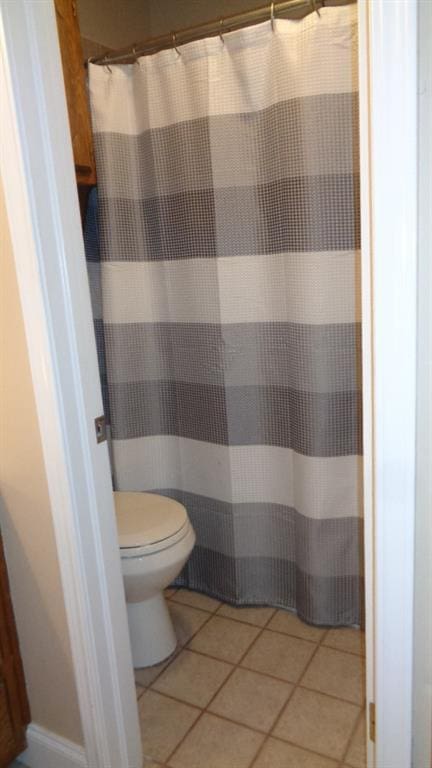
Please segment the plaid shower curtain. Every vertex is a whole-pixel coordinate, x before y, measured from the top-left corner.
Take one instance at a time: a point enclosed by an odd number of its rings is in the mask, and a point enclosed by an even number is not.
[[[356,7],[327,7],[299,21],[277,20],[227,34],[147,56],[130,65],[90,66],[90,88],[98,175],[100,263],[93,263],[93,282],[100,280],[98,331],[100,358],[106,369],[106,402],[110,410],[114,483],[118,490],[151,490],[175,498],[185,504],[197,534],[197,545],[178,583],[239,605],[266,604],[294,609],[308,622],[331,625],[360,623],[362,608],[360,261]]]

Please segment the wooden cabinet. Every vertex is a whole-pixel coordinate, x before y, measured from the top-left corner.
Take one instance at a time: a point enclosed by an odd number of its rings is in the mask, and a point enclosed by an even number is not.
[[[6,768],[13,759],[25,749],[25,729],[30,720],[30,715],[25,686],[24,677],[11,601],[2,541],[0,535],[0,768]]]
[[[76,4],[75,0],[55,0],[55,6],[65,85],[76,173],[77,183],[88,187],[96,184],[96,175],[93,148],[92,131],[86,83],[86,79]]]

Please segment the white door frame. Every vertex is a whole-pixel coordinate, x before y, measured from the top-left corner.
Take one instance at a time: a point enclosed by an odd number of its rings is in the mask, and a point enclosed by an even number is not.
[[[413,710],[413,768],[432,767],[432,740],[431,736],[432,714],[432,526],[431,513],[432,491],[432,397],[432,202],[432,3],[428,0],[420,0],[419,8],[419,233],[418,294],[418,342],[417,423],[417,458],[415,578]]]
[[[415,502],[416,415],[417,228],[417,0],[361,0],[359,4],[362,228],[363,343],[364,347],[365,529],[368,572],[367,583],[368,701],[376,703],[376,744],[368,743],[369,768],[410,768],[412,743],[413,582]]]
[[[2,0],[0,22],[1,168],[43,448],[82,724],[88,768],[141,768],[141,743],[113,502],[107,443],[96,443],[94,419],[103,413],[82,233],[53,0]]]
[[[96,445],[93,421],[102,411],[97,363],[60,60],[52,0],[1,2],[2,94],[1,164],[50,492],[88,763],[91,768],[134,768],[140,765],[139,731],[113,507],[107,446]],[[376,702],[377,734],[375,749],[369,741],[369,768],[409,768],[411,758],[412,639],[413,631],[413,542],[414,514],[417,185],[417,104],[417,0],[359,0],[363,311],[365,438],[365,523],[367,567],[368,700]]]

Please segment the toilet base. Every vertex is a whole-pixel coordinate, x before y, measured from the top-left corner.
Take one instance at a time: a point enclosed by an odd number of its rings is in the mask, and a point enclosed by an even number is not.
[[[177,640],[163,593],[161,592],[144,601],[127,603],[128,618],[133,664],[134,668],[146,667],[154,665],[162,661],[171,655],[176,648]]]

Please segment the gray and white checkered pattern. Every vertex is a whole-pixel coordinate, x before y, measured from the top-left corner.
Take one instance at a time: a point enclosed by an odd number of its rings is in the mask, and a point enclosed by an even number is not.
[[[360,253],[356,8],[348,6],[322,9],[300,21],[277,20],[274,32],[268,23],[202,41],[141,59],[135,65],[90,66],[90,85],[99,188],[100,264],[94,263],[94,249],[89,245],[95,314],[105,354],[116,488],[123,490],[154,490],[184,502],[197,532],[198,544],[179,582],[237,604],[268,604],[296,609],[306,621],[332,625],[360,623],[362,611]]]

